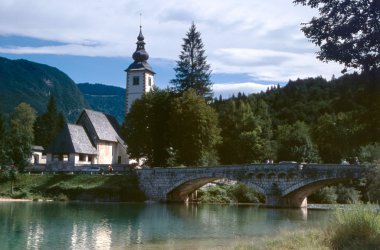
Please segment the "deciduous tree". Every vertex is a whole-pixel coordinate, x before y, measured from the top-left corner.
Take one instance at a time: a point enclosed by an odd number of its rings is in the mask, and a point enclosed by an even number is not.
[[[294,3],[305,5],[318,9],[319,13],[319,17],[313,17],[309,23],[304,24],[302,30],[308,38],[320,48],[317,57],[323,61],[336,61],[345,65],[344,72],[348,68],[360,68],[365,71],[375,70],[380,68],[380,0],[347,0],[343,1],[309,0],[294,0]]]
[[[196,94],[194,90],[191,90],[184,92],[182,96],[175,99],[173,103],[173,109],[170,122],[170,126],[172,127],[173,147],[176,153],[176,163],[188,166],[196,166],[213,165],[217,163],[217,156],[216,147],[220,142],[221,140],[216,111],[211,106],[207,105],[204,98]]]
[[[14,112],[10,116],[10,126],[9,141],[8,141],[10,152],[10,157],[15,165],[16,165],[19,171],[21,171],[30,164],[30,159],[32,151],[32,146],[34,138],[33,127],[36,117],[36,112],[30,105],[25,103],[21,103],[16,107]]]
[[[169,122],[172,94],[167,91],[162,91],[158,89],[145,95],[140,99],[135,101],[132,106],[130,111],[127,116],[123,125],[123,132],[128,148],[128,152],[131,158],[140,159],[144,158],[146,160],[146,164],[153,167],[167,167],[170,163],[171,152],[170,141],[171,137],[169,132],[171,131]]]

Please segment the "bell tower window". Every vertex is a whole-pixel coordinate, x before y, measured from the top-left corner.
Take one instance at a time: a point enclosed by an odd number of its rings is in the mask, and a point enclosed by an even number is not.
[[[139,76],[134,76],[133,79],[133,85],[139,85]]]

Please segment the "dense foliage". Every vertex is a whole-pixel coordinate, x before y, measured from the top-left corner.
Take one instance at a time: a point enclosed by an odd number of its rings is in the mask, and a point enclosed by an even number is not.
[[[145,159],[147,165],[159,167],[165,167],[171,164],[172,158],[170,137],[171,127],[169,123],[171,108],[172,94],[166,91],[156,90],[145,95],[140,99],[136,100],[127,116],[123,125],[123,132],[125,140],[128,145],[128,154],[135,159]]]
[[[30,165],[30,159],[32,152],[32,147],[34,138],[33,131],[33,125],[36,118],[36,114],[34,110],[29,104],[22,103],[16,107],[14,112],[10,114],[9,129],[6,138],[7,154],[10,164],[15,165],[21,172],[26,167]]]
[[[222,164],[261,161],[266,158],[272,158],[279,161],[290,160],[312,162],[339,163],[342,157],[352,162],[355,156],[364,156],[375,150],[372,146],[380,142],[380,72],[345,75],[337,79],[334,78],[328,81],[320,77],[301,80],[291,81],[284,87],[271,87],[265,92],[248,96],[242,95],[226,100],[215,100],[213,104],[219,115],[219,121],[223,141],[219,153],[241,147],[243,141],[239,139],[239,134],[248,131],[259,131],[265,129],[264,133],[255,140],[255,143],[266,142],[265,151],[268,155],[261,153],[260,147],[256,147],[249,156],[242,159],[230,159],[223,154],[220,158]],[[253,111],[253,118],[249,110]],[[243,146],[246,150],[250,147]],[[258,152],[257,156],[253,151]]]
[[[195,165],[215,165],[217,162],[216,146],[220,140],[216,114],[212,107],[208,106],[203,97],[197,95],[193,89],[185,92],[179,96],[167,90],[162,91],[156,90],[155,92],[149,93],[144,96],[140,99],[135,101],[126,117],[123,127],[123,133],[127,144],[130,157],[137,159],[145,159],[147,165],[158,167],[160,166],[164,167],[178,165],[184,165],[188,166]]]
[[[83,97],[75,83],[63,72],[47,65],[40,64],[25,60],[10,60],[6,58],[0,57],[0,111],[4,116],[6,121],[9,115],[14,109],[18,105],[22,102],[29,103],[40,115],[46,111],[46,106],[49,101],[50,96],[55,96],[58,110],[63,112],[67,120],[74,121],[77,117],[84,107],[88,107]]]
[[[184,44],[182,45],[182,49],[181,53],[177,62],[177,66],[174,68],[175,72],[175,78],[171,82],[174,86],[176,92],[182,93],[190,89],[194,89],[198,95],[207,97],[211,96],[211,88],[212,84],[210,78],[211,71],[209,63],[207,64],[203,42],[202,41],[200,32],[196,28],[194,22],[191,26],[184,39]]]
[[[220,182],[213,184],[202,188],[197,191],[197,196],[195,201],[202,203],[264,203],[265,199],[264,195],[250,188],[242,183],[237,183],[231,184]]]
[[[46,148],[53,140],[64,126],[65,122],[62,112],[58,112],[56,105],[55,98],[52,96],[49,101],[46,112],[42,115],[37,118],[34,124],[34,145],[38,145]]]
[[[305,24],[302,30],[308,38],[320,48],[320,52],[318,52],[318,58],[323,61],[336,61],[345,65],[346,68],[360,68],[365,71],[375,70],[380,68],[380,2],[376,0],[327,1],[323,0],[293,0],[297,4],[307,5],[313,8],[317,8],[319,13],[319,17],[314,17],[309,23]]]

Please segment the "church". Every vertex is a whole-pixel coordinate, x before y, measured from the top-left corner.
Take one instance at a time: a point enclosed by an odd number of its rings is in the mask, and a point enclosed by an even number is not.
[[[100,165],[123,164],[129,164],[130,160],[127,153],[128,148],[126,144],[123,140],[120,133],[120,127],[115,118],[109,115],[96,111],[84,109],[75,124],[66,124],[50,145],[46,148],[47,160],[47,169],[57,171],[79,171],[86,166],[96,164]],[[154,72],[148,62],[149,56],[145,49],[144,37],[140,25],[140,31],[137,40],[137,47],[132,57],[134,61],[129,66],[126,70],[126,95],[125,106],[126,114],[128,113],[134,101],[143,95],[153,90],[154,84]]]

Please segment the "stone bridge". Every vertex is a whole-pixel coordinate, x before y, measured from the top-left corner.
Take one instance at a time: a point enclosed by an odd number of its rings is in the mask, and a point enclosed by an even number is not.
[[[182,168],[156,168],[136,170],[140,187],[149,200],[166,202],[187,201],[189,195],[199,188],[206,184],[219,179],[226,179],[243,183],[259,192],[263,193],[266,198],[266,205],[270,206],[285,207],[303,207],[307,206],[307,197],[314,192],[325,186],[334,184],[348,180],[357,179],[364,176],[365,170],[365,166],[322,164],[252,164],[248,165]]]

